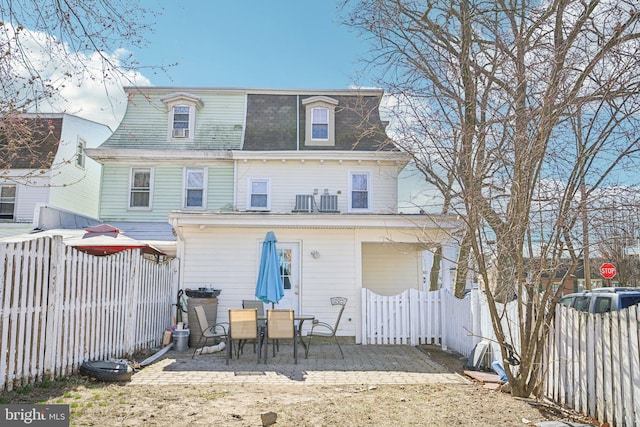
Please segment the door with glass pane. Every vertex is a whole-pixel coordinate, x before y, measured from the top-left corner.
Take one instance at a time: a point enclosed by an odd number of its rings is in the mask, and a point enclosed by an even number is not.
[[[284,243],[278,242],[277,247],[280,264],[280,271],[284,287],[284,296],[277,306],[277,308],[293,308],[297,313],[299,310],[299,295],[300,291],[299,270],[299,247],[297,243]]]

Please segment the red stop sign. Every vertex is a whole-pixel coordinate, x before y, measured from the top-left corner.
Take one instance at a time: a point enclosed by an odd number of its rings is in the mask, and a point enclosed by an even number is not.
[[[603,263],[600,268],[601,275],[606,279],[611,279],[615,277],[616,273],[616,266],[610,263]]]

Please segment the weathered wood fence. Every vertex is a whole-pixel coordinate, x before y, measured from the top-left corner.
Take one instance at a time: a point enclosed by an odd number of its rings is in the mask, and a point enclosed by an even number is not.
[[[640,305],[609,313],[589,314],[558,305],[545,350],[542,371],[545,397],[614,426],[640,426]],[[394,296],[380,296],[364,288],[362,295],[363,315],[362,344],[402,344],[411,345],[435,343],[468,356],[479,339],[495,340],[485,295],[474,290],[467,298],[457,299],[447,290],[428,292],[409,290]],[[517,302],[505,305],[497,304],[503,327],[513,347],[518,350],[520,346],[518,331]],[[499,347],[494,345],[493,360],[501,360]]]
[[[85,360],[120,358],[140,350],[160,345],[165,329],[173,323],[175,298],[178,290],[178,260],[173,260],[160,263],[147,259],[138,251],[125,251],[105,257],[92,256],[65,245],[59,235],[15,243],[0,244],[0,332],[0,389],[10,389],[43,380],[61,377],[76,371]]]
[[[614,426],[640,426],[640,305],[635,305],[624,310],[598,314],[592,314],[576,311],[560,305],[556,307],[555,326],[549,337],[544,361],[545,387],[545,394],[555,401]]]

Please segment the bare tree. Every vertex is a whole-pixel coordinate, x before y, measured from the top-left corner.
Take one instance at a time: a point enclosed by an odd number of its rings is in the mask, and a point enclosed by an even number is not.
[[[547,2],[523,0],[488,2],[464,0],[346,0],[347,23],[370,37],[374,46],[367,66],[397,104],[394,137],[399,147],[411,154],[427,181],[443,192],[449,202],[444,208],[465,215],[467,228],[461,253],[469,249],[487,295],[493,326],[504,360],[510,360],[509,345],[514,345],[520,366],[505,366],[514,395],[525,396],[539,392],[542,352],[560,292],[548,278],[562,268],[565,283],[576,268],[583,251],[581,199],[587,202],[596,189],[632,175],[624,176],[624,168],[637,161],[640,109],[639,12],[635,1],[564,0]],[[501,303],[515,298],[519,318],[503,323],[507,313]]]
[[[621,286],[638,286],[640,278],[640,265],[638,257],[640,253],[640,201],[637,196],[638,192],[638,187],[618,186],[604,189],[594,195],[593,200],[590,204],[589,219],[590,225],[594,238],[594,247],[601,261],[613,263],[616,267],[616,274],[615,281]]]
[[[20,115],[27,112],[51,112],[51,105],[61,102],[65,87],[69,85],[83,86],[88,81],[103,82],[114,78],[120,82],[135,85],[136,70],[143,68],[135,60],[129,49],[140,48],[146,44],[145,34],[152,30],[150,26],[157,12],[141,7],[138,0],[0,0],[0,113],[3,136],[2,155],[0,159],[0,170],[10,167],[13,159],[21,153],[28,152],[32,145],[36,145],[43,129],[29,127],[38,121],[16,120]],[[102,85],[109,100],[108,86]],[[164,69],[160,66],[149,68]]]

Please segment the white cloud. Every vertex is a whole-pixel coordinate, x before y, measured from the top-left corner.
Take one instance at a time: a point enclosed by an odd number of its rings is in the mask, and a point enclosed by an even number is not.
[[[133,85],[150,86],[150,80],[138,72],[121,68],[121,59],[131,55],[128,51],[120,48],[111,53],[103,52],[101,56],[97,51],[90,54],[78,53],[68,54],[69,50],[54,37],[40,32],[22,30],[20,37],[20,54],[27,57],[31,67],[37,71],[41,77],[58,89],[58,95],[50,99],[40,99],[37,106],[37,113],[55,113],[64,112],[108,125],[114,130],[119,124],[125,112],[127,100],[122,86]],[[16,63],[15,71],[26,77],[30,75],[28,70]],[[5,25],[5,32],[2,36],[9,38],[13,35],[10,25]]]

